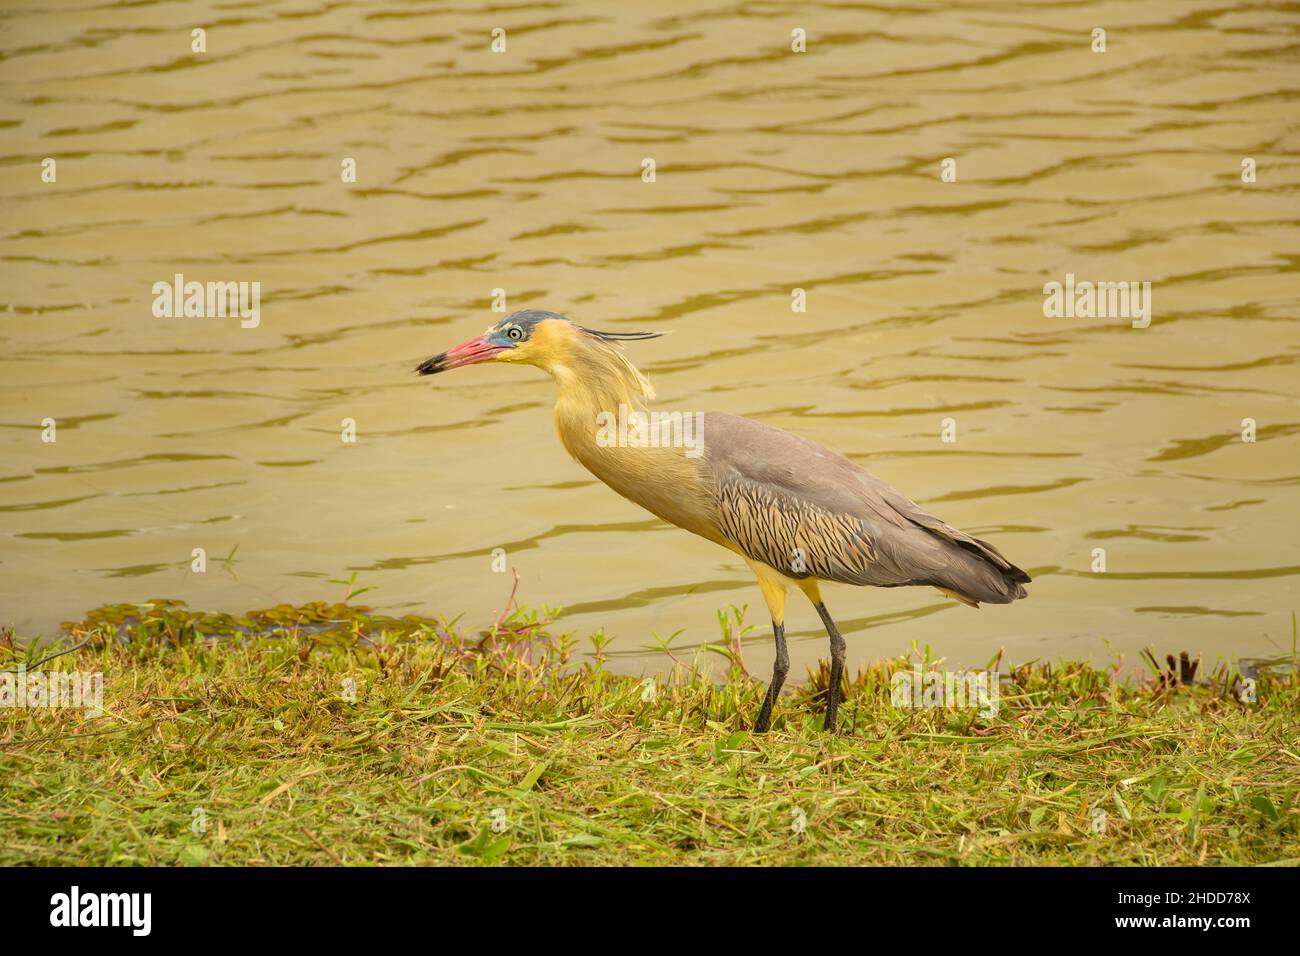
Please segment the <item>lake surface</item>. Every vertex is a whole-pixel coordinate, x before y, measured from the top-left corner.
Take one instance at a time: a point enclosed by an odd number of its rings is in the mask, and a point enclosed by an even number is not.
[[[653,638],[676,634],[680,650],[717,638],[719,607],[749,604],[748,665],[765,674],[773,657],[762,596],[734,555],[655,520],[600,485],[565,455],[554,433],[551,382],[533,368],[478,367],[420,380],[413,365],[490,325],[493,289],[505,289],[508,308],[546,307],[598,328],[672,332],[629,347],[669,410],[727,410],[789,429],[846,453],[955,525],[988,539],[1035,577],[1027,602],[972,611],[928,589],[827,589],[827,603],[848,637],[851,666],[926,643],[955,663],[981,665],[1003,646],[1009,659],[1135,656],[1142,646],[1228,658],[1289,653],[1300,563],[1300,412],[1297,408],[1300,13],[1249,3],[1014,4],[300,3],[23,5],[0,13],[0,278],[0,620],[34,636],[100,603],[171,597],[225,611],[342,596],[354,571],[367,602],[389,612],[458,615],[477,628],[496,619],[512,581],[491,568],[497,547],[520,573],[519,601],[564,606],[563,627],[610,635],[613,666],[633,673],[663,666]],[[260,318],[155,318],[153,284],[185,279],[261,283]],[[1120,317],[1045,316],[1043,286],[1077,280],[1151,282],[1149,328]],[[795,676],[827,651],[815,612],[795,595],[788,622]],[[190,53],[194,27],[206,28],[206,53]],[[807,53],[791,52],[793,29],[807,31]],[[190,571],[196,547],[208,553],[207,573]],[[493,28],[505,29],[506,52],[491,52]],[[44,418],[55,418],[57,442],[41,441]],[[1105,53],[1092,52],[1094,27],[1107,30]],[[792,289],[806,291],[806,312],[792,312]],[[356,443],[341,440],[343,419],[356,421]]]

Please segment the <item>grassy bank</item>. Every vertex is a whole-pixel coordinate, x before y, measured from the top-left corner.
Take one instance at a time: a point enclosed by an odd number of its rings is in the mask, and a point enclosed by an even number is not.
[[[1114,684],[1110,671],[1072,663],[1007,668],[997,715],[985,718],[973,709],[899,709],[889,700],[892,671],[936,664],[921,657],[882,662],[856,675],[842,709],[839,737],[820,731],[818,674],[781,700],[772,734],[758,737],[745,732],[763,697],[766,675],[745,674],[734,620],[709,662],[669,660],[666,678],[650,682],[614,675],[522,612],[481,633],[426,620],[381,618],[344,605],[282,608],[241,619],[189,613],[177,604],[102,609],[70,629],[69,644],[85,645],[39,668],[104,672],[104,715],[64,709],[0,709],[0,864],[615,864],[630,863],[715,864],[1205,864],[1300,863],[1300,688],[1293,669],[1257,675],[1254,703],[1242,703],[1235,673],[1165,675],[1162,680]],[[0,668],[40,659],[6,634],[0,640]]]

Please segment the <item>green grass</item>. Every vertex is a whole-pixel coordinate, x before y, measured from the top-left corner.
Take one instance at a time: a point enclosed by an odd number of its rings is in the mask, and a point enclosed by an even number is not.
[[[893,669],[934,665],[924,654],[880,663],[859,673],[850,686],[838,737],[819,730],[824,671],[781,699],[771,734],[748,734],[767,682],[742,668],[739,620],[724,619],[729,639],[695,661],[666,660],[665,675],[653,684],[607,672],[599,658],[576,661],[574,641],[548,635],[546,617],[516,613],[485,634],[430,620],[381,618],[345,605],[280,608],[243,618],[192,614],[171,601],[100,610],[70,629],[70,642],[86,645],[39,668],[104,672],[106,713],[94,719],[73,710],[0,708],[0,864],[1182,864],[1300,863],[1300,686],[1293,667],[1259,675],[1255,703],[1238,701],[1236,673],[1115,683],[1111,672],[1080,663],[1011,667],[996,717],[969,710],[895,708],[889,698]],[[48,649],[21,648],[8,633],[0,637],[0,667],[36,662]],[[355,703],[343,699],[347,678],[355,680]],[[1104,832],[1093,832],[1097,809],[1104,812]]]

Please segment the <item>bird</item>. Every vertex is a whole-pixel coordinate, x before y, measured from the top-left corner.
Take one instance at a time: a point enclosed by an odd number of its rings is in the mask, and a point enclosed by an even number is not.
[[[790,666],[785,633],[786,597],[796,587],[812,603],[829,637],[831,660],[822,729],[836,732],[847,646],[821,596],[822,582],[881,587],[930,586],[966,605],[1005,604],[1026,597],[1030,576],[1007,560],[992,544],[964,533],[924,509],[855,462],[811,440],[755,420],[719,412],[698,412],[696,435],[686,436],[686,428],[654,430],[649,406],[654,388],[628,357],[623,343],[660,337],[660,332],[611,332],[585,327],[555,312],[528,308],[496,321],[482,335],[421,362],[415,371],[425,376],[486,362],[531,365],[551,375],[558,389],[554,417],[561,442],[572,457],[613,490],[663,520],[720,545],[739,556],[753,571],[771,617],[776,653],[772,676],[752,730],[766,732]],[[613,436],[609,425],[614,419],[640,423]]]

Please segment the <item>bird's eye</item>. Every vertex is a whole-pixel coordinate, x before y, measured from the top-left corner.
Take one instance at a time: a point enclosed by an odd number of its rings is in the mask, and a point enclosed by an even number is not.
[[[523,331],[517,326],[512,326],[505,331],[508,338],[514,341],[519,341],[523,339]]]

